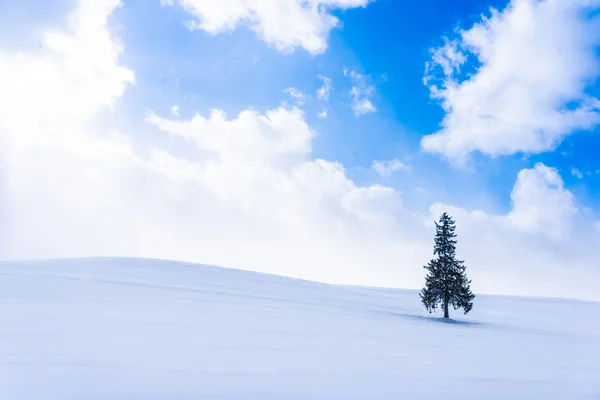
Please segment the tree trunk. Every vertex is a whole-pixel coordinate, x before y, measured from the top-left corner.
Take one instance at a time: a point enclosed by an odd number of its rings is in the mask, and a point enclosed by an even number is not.
[[[444,310],[444,318],[449,318],[449,313],[448,302],[444,302],[443,306]]]

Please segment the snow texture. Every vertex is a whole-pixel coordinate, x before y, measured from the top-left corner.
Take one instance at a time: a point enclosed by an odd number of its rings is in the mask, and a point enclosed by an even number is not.
[[[450,316],[456,319],[448,322],[424,312],[416,291],[333,286],[243,271],[165,261],[134,259],[84,259],[0,263],[0,399],[441,399],[600,399],[600,304],[573,300],[506,297],[478,295],[472,312],[466,316],[456,312]]]

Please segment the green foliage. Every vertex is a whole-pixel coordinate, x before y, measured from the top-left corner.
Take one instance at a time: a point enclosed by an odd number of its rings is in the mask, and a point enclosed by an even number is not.
[[[466,268],[463,261],[456,259],[456,245],[455,222],[447,213],[443,213],[438,222],[435,223],[436,231],[434,242],[434,257],[424,268],[428,271],[425,286],[420,293],[421,301],[430,313],[439,306],[443,308],[445,318],[449,317],[448,307],[451,305],[455,310],[463,308],[465,315],[472,309],[475,296],[470,289],[470,282],[466,275]]]

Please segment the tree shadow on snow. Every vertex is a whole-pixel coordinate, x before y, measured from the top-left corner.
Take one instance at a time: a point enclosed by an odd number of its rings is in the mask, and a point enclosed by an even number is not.
[[[385,312],[385,314],[398,317],[424,321],[445,324],[463,326],[482,326],[487,325],[484,323],[471,321],[461,320],[457,320],[450,318],[447,319],[442,317],[427,316],[410,314],[401,313],[395,312]]]
[[[461,320],[455,320],[451,318],[447,318],[428,316],[417,316],[421,319],[442,323],[456,325],[474,326],[485,325],[484,323],[471,321]]]

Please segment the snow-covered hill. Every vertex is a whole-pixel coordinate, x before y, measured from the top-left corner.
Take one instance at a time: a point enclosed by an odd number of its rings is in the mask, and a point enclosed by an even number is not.
[[[133,259],[84,259],[0,264],[0,398],[5,399],[458,399],[600,399],[600,304],[569,300],[477,296],[473,312],[467,316],[454,312],[455,322],[444,322],[422,310],[416,291],[333,286],[242,271],[164,261]]]

